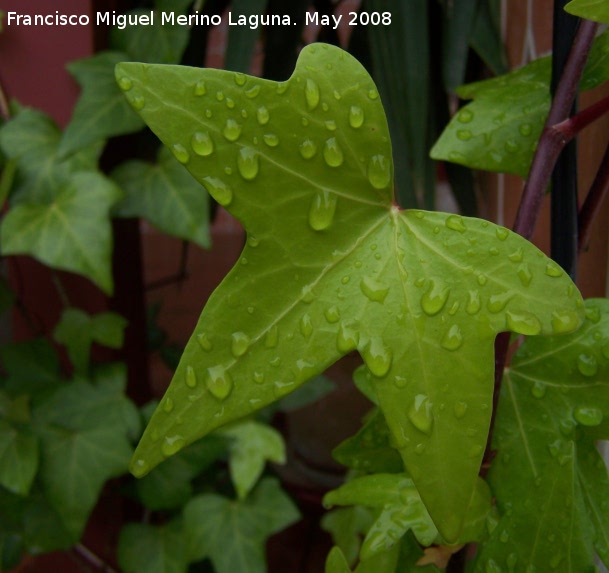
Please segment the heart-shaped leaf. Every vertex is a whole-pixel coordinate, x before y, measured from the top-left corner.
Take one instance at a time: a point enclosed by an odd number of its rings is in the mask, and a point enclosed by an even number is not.
[[[572,0],[566,4],[564,8],[568,13],[581,17],[603,23],[609,23],[609,4],[604,0]]]
[[[384,111],[372,79],[356,60],[338,48],[313,44],[302,51],[295,72],[287,82],[278,83],[224,71],[127,63],[117,66],[118,85],[128,86],[126,95],[152,129],[213,196],[244,224],[249,238],[238,263],[208,301],[166,395],[156,411],[134,457],[131,471],[140,476],[188,443],[233,420],[241,418],[287,394],[349,352],[358,350],[370,371],[379,403],[400,454],[442,536],[450,543],[459,537],[475,486],[488,431],[492,405],[495,335],[507,329],[524,334],[549,334],[577,329],[583,317],[583,304],[577,289],[559,268],[519,235],[485,221],[422,211],[402,211],[393,205],[391,147]]]

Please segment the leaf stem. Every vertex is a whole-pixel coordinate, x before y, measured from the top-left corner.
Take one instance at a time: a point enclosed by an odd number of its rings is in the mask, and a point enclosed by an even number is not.
[[[545,126],[539,141],[532,163],[528,178],[525,184],[522,197],[514,225],[513,230],[527,239],[531,239],[539,216],[544,195],[549,183],[553,169],[561,149],[566,143],[562,132],[553,128],[558,124],[564,121],[569,115],[574,100],[577,94],[579,84],[588,55],[598,27],[595,22],[585,20],[580,24],[561,78],[558,84]]]
[[[75,545],[72,549],[76,556],[87,563],[89,565],[104,573],[119,573],[101,558],[85,546],[79,543]]]
[[[580,210],[579,218],[578,249],[580,253],[587,247],[590,237],[593,221],[600,210],[609,190],[609,143],[589,192]]]

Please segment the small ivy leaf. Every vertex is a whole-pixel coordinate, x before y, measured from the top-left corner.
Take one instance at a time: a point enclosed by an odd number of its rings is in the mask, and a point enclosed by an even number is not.
[[[191,499],[183,511],[185,535],[190,559],[194,562],[209,556],[217,573],[266,573],[264,551],[267,538],[295,522],[299,517],[298,511],[291,501],[281,489],[278,480],[266,478],[261,481],[248,498],[242,501],[235,501],[216,494],[204,494]]]
[[[164,526],[156,526],[145,524],[127,524],[121,531],[118,547],[118,561],[122,571],[126,573],[185,573],[188,569],[188,560],[186,554],[183,529],[181,519],[175,519]]]
[[[76,373],[81,374],[86,373],[89,365],[89,356],[91,344],[95,342],[111,348],[122,348],[124,330],[127,325],[126,319],[115,313],[109,312],[91,316],[78,308],[68,308],[63,313],[54,331],[54,339],[67,347],[69,356]]]
[[[352,573],[351,568],[350,568],[345,556],[342,551],[338,546],[334,546],[329,553],[326,560],[325,567],[325,573]]]
[[[516,174],[526,179],[538,140],[546,120],[550,105],[550,57],[538,59],[519,69],[503,76],[463,86],[456,91],[461,98],[475,100],[458,111],[431,150],[432,158],[456,163],[477,169]],[[587,90],[599,85],[609,77],[609,34],[605,33],[595,40],[580,85],[581,90]]]
[[[124,199],[115,206],[114,214],[121,217],[143,217],[163,232],[183,239],[192,241],[204,248],[210,247],[209,225],[209,196],[176,159],[167,148],[161,147],[156,164],[135,160],[122,163],[111,175],[124,192]]]
[[[358,505],[354,506],[342,507],[331,510],[324,515],[321,520],[321,526],[323,530],[330,533],[334,542],[340,549],[343,553],[349,564],[353,564],[356,560],[359,554],[362,540],[374,521],[373,511],[369,509]]]
[[[188,43],[190,32],[190,27],[169,22],[162,20],[162,11],[158,9],[150,10],[142,8],[125,13],[125,17],[137,18],[152,15],[154,25],[126,25],[121,29],[117,27],[111,28],[110,43],[112,49],[128,54],[129,58],[136,61],[167,64],[173,64],[179,62]],[[174,13],[174,17],[184,12],[173,7],[170,13]]]
[[[245,499],[260,477],[267,461],[284,464],[286,458],[284,441],[280,433],[268,425],[249,420],[228,427],[220,431],[219,435],[227,437],[229,441],[229,467],[232,480],[240,500]]]
[[[573,15],[603,23],[609,24],[609,6],[606,0],[572,0],[564,6],[565,11]]]
[[[54,268],[70,271],[84,275],[95,283],[107,294],[111,294],[113,289],[111,266],[112,232],[109,216],[110,209],[122,196],[119,188],[107,178],[95,172],[79,172],[70,177],[69,182],[57,189],[52,202],[30,202],[17,204],[7,213],[0,230],[3,255],[27,254]]]
[[[39,454],[38,441],[27,426],[12,424],[6,420],[0,419],[0,485],[12,492],[23,496],[27,495],[31,487],[38,468]]]
[[[604,461],[594,445],[598,439],[609,439],[609,299],[586,300],[587,320],[577,333],[563,337],[530,338],[520,347],[504,377],[493,443],[497,453],[489,474],[489,479],[501,516],[488,541],[480,546],[474,571],[481,573],[492,569],[492,565],[520,570],[547,570],[548,564],[552,569],[575,572],[592,570],[595,551],[609,564],[607,508],[609,504],[609,481]]]
[[[58,151],[58,157],[64,158],[91,144],[111,137],[136,132],[143,128],[143,124],[141,120],[126,103],[114,79],[113,69],[116,64],[129,58],[122,52],[105,51],[91,57],[72,62],[67,65],[68,70],[82,88],[82,94],[77,102],[70,122],[63,133]]]
[[[117,78],[129,80],[126,96],[179,161],[245,226],[249,238],[239,261],[209,300],[183,355],[171,385],[140,442],[131,469],[139,477],[190,442],[227,423],[246,416],[289,393],[351,351],[358,350],[371,373],[379,403],[404,462],[438,528],[449,543],[458,540],[477,479],[490,422],[496,333],[508,330],[530,335],[573,331],[584,317],[581,296],[569,278],[537,249],[516,234],[488,222],[446,214],[400,210],[392,204],[392,156],[386,119],[375,85],[363,67],[347,53],[328,45],[310,45],[301,52],[294,75],[281,84],[220,70],[124,63],[117,66]]]
[[[37,110],[26,108],[18,111],[16,115],[0,129],[0,146],[7,156],[18,164],[15,181],[10,196],[11,206],[22,202],[47,203],[52,202],[58,188],[69,182],[71,175],[79,171],[92,171],[96,169],[102,146],[97,143],[83,148],[65,160],[59,160],[57,151],[61,137],[61,131],[50,117]]]

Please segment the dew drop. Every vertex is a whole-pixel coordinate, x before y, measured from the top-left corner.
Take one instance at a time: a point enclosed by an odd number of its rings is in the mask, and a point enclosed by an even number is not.
[[[433,425],[433,407],[427,395],[419,394],[415,398],[413,403],[408,411],[408,418],[417,430],[429,435],[431,433]]]
[[[429,287],[425,293],[421,296],[421,306],[423,310],[427,315],[432,316],[436,315],[442,310],[446,303],[451,290],[438,281],[431,279]]]
[[[311,139],[307,139],[300,144],[299,149],[301,156],[305,159],[310,159],[315,156],[317,151],[317,147]]]
[[[258,371],[254,371],[253,376],[254,382],[258,384],[262,384],[264,382],[265,378],[264,373]]]
[[[532,274],[527,263],[522,263],[524,264],[520,265],[517,271],[517,274],[523,286],[527,287],[531,284],[532,278]]]
[[[350,126],[356,129],[359,128],[363,125],[365,116],[364,111],[361,107],[357,106],[351,106],[349,113],[349,122]]]
[[[480,295],[478,291],[474,290],[470,290],[468,296],[468,301],[466,305],[466,312],[471,315],[475,314],[480,311],[481,306]]]
[[[378,97],[378,91],[375,89],[370,89],[368,93],[368,95],[369,99],[374,100],[376,100]]]
[[[314,301],[315,299],[315,294],[312,287],[310,285],[306,285],[302,287],[301,292],[302,301],[308,304]]]
[[[267,146],[272,147],[276,147],[279,143],[279,139],[277,135],[273,134],[264,134],[263,136],[263,140]]]
[[[462,123],[467,123],[471,122],[474,116],[473,112],[466,108],[460,110],[457,116],[458,121]]]
[[[128,91],[133,88],[133,84],[130,78],[124,76],[120,78],[119,77],[118,84],[122,91]]]
[[[596,324],[600,321],[601,316],[600,309],[597,307],[587,307],[585,311],[586,317],[587,319]],[[596,333],[599,334],[601,333]]]
[[[238,72],[234,74],[234,79],[235,83],[239,86],[243,86],[246,82],[246,78],[245,74]]]
[[[454,351],[458,349],[462,346],[463,342],[463,337],[460,328],[457,324],[453,324],[450,328],[445,335],[442,340],[441,346],[447,350]]]
[[[360,283],[360,288],[362,292],[370,301],[375,302],[383,303],[389,291],[389,287],[368,277],[364,277]]]
[[[228,397],[232,389],[233,383],[231,378],[224,366],[218,365],[207,369],[207,374],[206,385],[211,394],[219,400],[223,400]]]
[[[145,98],[142,96],[135,96],[129,100],[133,108],[138,111],[144,108],[145,104]]]
[[[186,385],[190,388],[195,388],[197,384],[196,374],[193,367],[189,365],[186,368]]]
[[[338,143],[336,138],[332,137],[325,142],[323,153],[324,158],[328,166],[333,167],[338,167],[343,164],[344,158],[343,152]]]
[[[467,129],[459,129],[461,130],[457,130],[457,138],[461,140],[462,141],[469,141],[472,137],[473,135],[471,131]]]
[[[197,340],[199,344],[204,351],[208,352],[212,349],[212,345],[206,333],[201,333],[197,335]]]
[[[505,309],[506,306],[510,300],[514,295],[511,291],[506,291],[506,292],[495,294],[490,296],[487,305],[488,310],[492,313],[498,313]]]
[[[462,233],[466,231],[466,227],[461,216],[457,215],[450,215],[445,222],[446,227],[452,230]]]
[[[324,315],[328,323],[332,324],[337,323],[340,319],[340,313],[337,307],[336,306],[332,306],[330,307],[324,311]]]
[[[514,332],[525,335],[536,335],[541,332],[542,326],[538,318],[532,313],[525,311],[509,311],[506,313],[508,329]]]
[[[166,397],[163,403],[163,409],[166,413],[170,413],[174,409],[174,405],[173,401],[170,397]]]
[[[311,79],[307,79],[304,90],[307,106],[310,111],[314,110],[318,106],[320,99],[320,92],[319,87],[316,82]]]
[[[385,376],[388,373],[392,363],[392,353],[390,349],[386,347],[382,340],[378,337],[372,337],[362,349],[361,354],[367,367],[373,375],[380,378]]]
[[[520,147],[518,143],[513,139],[508,139],[505,143],[505,147],[506,151],[510,153],[514,153],[518,151]]]
[[[256,150],[246,147],[241,147],[237,156],[237,164],[238,170],[243,179],[250,181],[256,178],[259,172],[259,156]]]
[[[519,131],[522,135],[526,137],[532,134],[532,126],[528,123],[524,123],[519,126]]]
[[[206,86],[206,84],[204,80],[200,80],[195,84],[194,89],[194,94],[197,96],[201,96],[206,95],[207,91]]]
[[[508,256],[509,260],[515,263],[522,262],[523,258],[523,250],[522,248],[518,248],[518,249],[509,255]]]
[[[190,155],[184,146],[178,143],[172,145],[171,150],[174,156],[180,163],[185,164],[189,161]]]
[[[270,119],[270,115],[268,109],[264,106],[260,106],[257,110],[256,114],[257,122],[262,126],[266,125],[269,121]]]
[[[460,401],[454,404],[453,411],[454,415],[457,419],[461,419],[465,416],[468,406],[468,404],[464,402]]]
[[[310,337],[313,331],[312,321],[309,315],[305,313],[301,318],[300,323],[300,331],[303,336],[307,339]]]
[[[546,392],[546,386],[544,383],[537,381],[532,385],[531,390],[531,394],[536,398],[540,399],[544,397]]]
[[[497,227],[496,231],[496,235],[499,240],[501,241],[505,241],[508,237],[510,232],[508,229],[501,227]]]
[[[229,141],[234,142],[238,140],[241,135],[242,130],[241,125],[237,123],[234,119],[229,119],[226,120],[225,126],[223,130],[223,134],[225,138]]]
[[[223,101],[225,98],[225,96],[223,92],[221,91],[217,91],[216,94],[216,100],[219,102]]]
[[[276,356],[269,361],[269,364],[274,367],[278,367],[281,363],[281,358],[280,356]]]
[[[592,377],[596,375],[598,370],[598,366],[597,361],[595,357],[591,355],[582,353],[578,357],[577,361],[577,365],[579,372],[583,375],[587,377]]]
[[[367,168],[367,176],[370,183],[375,189],[383,189],[387,187],[391,181],[391,165],[385,156],[379,154],[371,157]]]
[[[289,87],[289,83],[290,82],[286,81],[278,84],[276,90],[277,94],[281,95],[285,93]]]
[[[212,154],[214,150],[214,145],[209,133],[205,132],[201,132],[197,131],[193,135],[191,139],[191,146],[196,155],[203,156],[208,156]]]
[[[555,334],[567,333],[576,329],[579,324],[579,318],[575,311],[564,310],[566,311],[553,311],[551,320],[553,332]]]
[[[137,459],[131,466],[131,472],[136,478],[140,478],[144,476],[149,470],[149,466],[146,461],[142,459]]]
[[[311,228],[316,231],[321,231],[329,228],[332,224],[334,219],[337,203],[337,196],[329,191],[323,190],[315,193],[311,201],[308,217],[308,221]]]
[[[274,324],[270,326],[265,336],[265,346],[268,348],[273,348],[277,346],[278,342],[278,326]]]
[[[235,102],[231,98],[227,97],[225,102],[227,107],[227,108],[232,109],[235,107]]]
[[[232,333],[231,338],[231,352],[235,358],[244,355],[247,351],[250,345],[250,339],[248,335],[240,331]]]
[[[359,342],[359,333],[354,324],[355,323],[348,323],[344,322],[339,325],[339,328],[337,338],[337,348],[339,352],[345,354],[356,349]]]
[[[554,262],[552,261],[548,261],[545,271],[546,275],[557,278],[563,275],[563,271],[561,267]]]
[[[203,178],[202,181],[208,191],[221,206],[229,206],[233,199],[233,192],[230,186],[229,186],[221,180],[217,178],[208,176]]]
[[[260,92],[260,85],[256,84],[244,91],[246,96],[250,99],[252,99],[258,96]]]
[[[591,407],[577,406],[573,412],[573,416],[578,423],[584,426],[592,427],[600,425],[603,419],[603,413],[599,408]]]
[[[179,435],[173,436],[166,436],[161,447],[162,454],[166,457],[172,456],[181,450],[186,444],[185,439]]]

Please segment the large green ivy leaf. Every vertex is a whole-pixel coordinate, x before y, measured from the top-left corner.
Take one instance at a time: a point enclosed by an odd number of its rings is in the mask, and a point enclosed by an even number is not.
[[[57,190],[52,201],[20,203],[12,208],[3,221],[0,233],[3,255],[27,254],[54,268],[71,271],[86,276],[108,294],[112,294],[113,282],[111,270],[112,232],[109,216],[110,209],[122,196],[119,188],[107,178],[96,172],[77,172],[66,183]]]
[[[92,343],[96,342],[110,348],[120,348],[123,344],[124,329],[127,325],[127,320],[118,314],[110,312],[102,313],[92,316],[78,308],[68,308],[63,313],[54,331],[54,337],[56,341],[65,345],[68,350],[68,354],[76,372],[80,374],[85,374],[89,365],[89,354]]]
[[[177,519],[163,526],[156,526],[145,524],[128,524],[121,531],[118,548],[118,561],[122,571],[126,573],[185,573],[188,569],[188,562],[181,520]]]
[[[146,430],[131,467],[138,477],[191,441],[285,396],[348,352],[358,349],[374,379],[376,394],[400,454],[439,530],[448,541],[458,538],[475,487],[490,420],[493,388],[494,337],[504,329],[526,334],[545,334],[571,331],[579,326],[583,312],[581,296],[568,277],[536,248],[514,233],[484,221],[445,214],[401,210],[393,205],[391,149],[385,115],[374,84],[359,62],[339,49],[321,44],[305,47],[292,77],[282,84],[224,71],[127,63],[117,66],[118,83],[131,86],[126,95],[175,156],[247,228],[248,241],[237,265],[212,295],[184,352],[172,384]]]
[[[205,191],[176,160],[166,147],[162,147],[158,155],[157,164],[136,160],[125,162],[112,172],[112,176],[125,193],[124,199],[116,206],[115,214],[122,217],[144,217],[163,232],[181,238],[192,241],[204,248],[210,247],[209,226],[209,196]]]
[[[463,86],[456,91],[461,98],[475,100],[458,111],[431,150],[431,156],[435,159],[448,161],[483,170],[517,174],[525,178],[528,173],[537,142],[549,112],[551,63],[550,57],[543,57],[507,75]],[[609,32],[595,39],[580,85],[581,90],[593,89],[609,78]]]
[[[604,23],[609,23],[609,5],[606,0],[572,0],[564,6],[565,11],[576,16]]]
[[[220,435],[229,438],[229,466],[231,477],[239,499],[245,498],[261,476],[267,461],[284,464],[286,459],[285,446],[282,436],[278,431],[268,425],[251,420],[247,420],[221,430]]]
[[[54,198],[57,188],[69,181],[71,175],[78,171],[90,171],[96,169],[101,147],[98,143],[81,149],[69,158],[60,161],[58,157],[58,148],[61,137],[61,131],[50,117],[39,111],[27,108],[18,112],[15,117],[0,128],[0,146],[7,156],[15,161],[17,165],[16,180],[11,191],[10,200],[12,205],[22,202],[50,202]]]
[[[488,477],[502,516],[489,541],[480,548],[476,572],[501,570],[538,571],[556,570],[572,573],[592,570],[595,551],[609,564],[609,480],[604,462],[595,446],[595,440],[609,438],[609,299],[598,299],[586,301],[588,319],[577,333],[561,338],[528,339],[519,350],[505,373],[494,438],[494,447],[498,452]]]
[[[116,64],[129,58],[124,53],[105,51],[88,58],[72,62],[66,67],[82,88],[82,93],[76,105],[70,122],[64,131],[58,151],[58,155],[64,158],[93,143],[114,136],[136,132],[143,128],[141,120],[126,103],[114,80],[113,69]]]
[[[216,494],[205,494],[193,498],[184,509],[184,526],[190,559],[195,561],[209,556],[217,573],[266,573],[264,553],[266,539],[296,521],[299,517],[297,509],[281,489],[277,480],[267,478],[262,480],[247,499],[243,501],[235,501]]]

